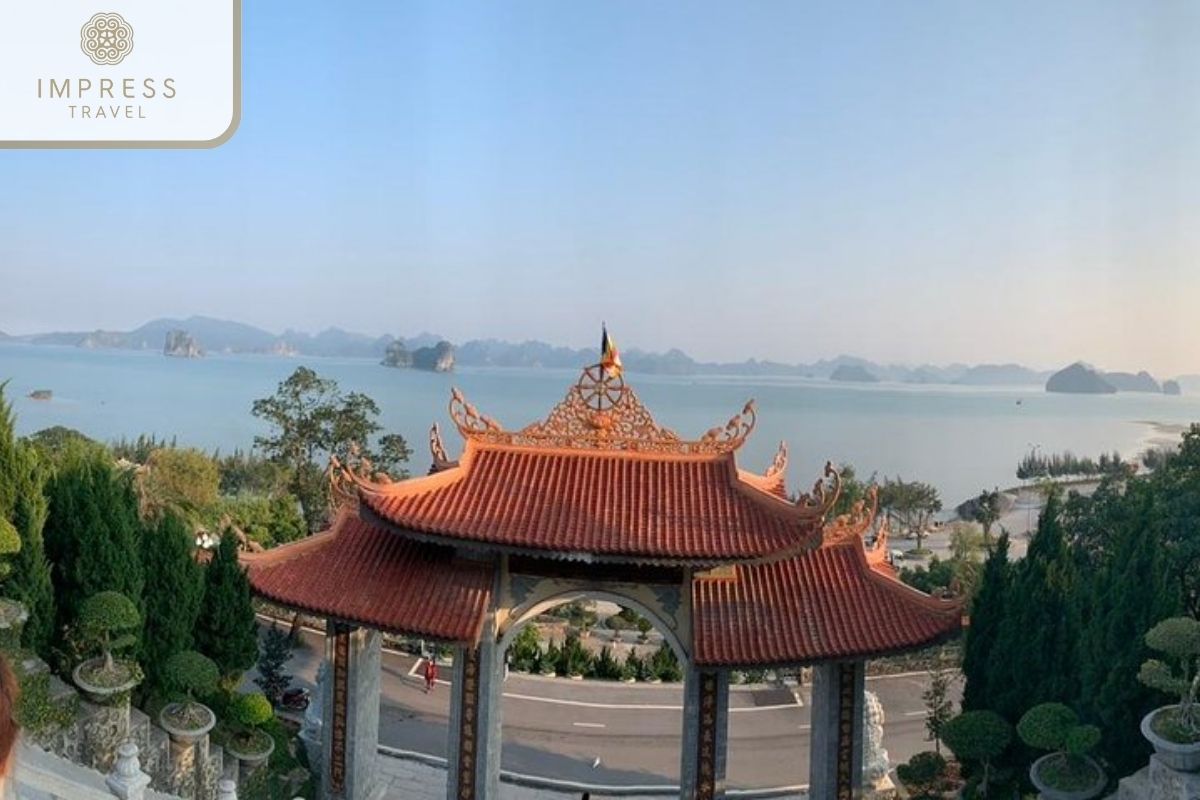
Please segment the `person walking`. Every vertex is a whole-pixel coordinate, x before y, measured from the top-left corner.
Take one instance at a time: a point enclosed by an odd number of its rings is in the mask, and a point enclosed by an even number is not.
[[[424,673],[425,681],[425,693],[429,693],[434,687],[436,683],[438,674],[438,669],[435,657],[431,656],[426,661]]]

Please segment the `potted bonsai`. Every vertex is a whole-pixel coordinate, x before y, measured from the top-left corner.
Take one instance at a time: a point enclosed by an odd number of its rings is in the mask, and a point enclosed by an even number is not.
[[[195,699],[197,695],[212,694],[217,688],[220,676],[218,667],[211,659],[195,651],[183,651],[170,656],[163,667],[168,689],[181,699],[165,706],[159,714],[160,726],[179,744],[192,744],[209,732],[215,726],[216,718],[212,710]]]
[[[1100,794],[1106,786],[1107,778],[1099,765],[1087,755],[1100,741],[1100,731],[1096,726],[1081,724],[1077,715],[1072,709],[1061,703],[1050,702],[1037,705],[1027,711],[1018,722],[1017,731],[1023,742],[1034,749],[1051,751],[1031,764],[1030,780],[1046,800],[1090,800]]]
[[[994,712],[986,710],[964,712],[945,723],[941,731],[941,739],[960,762],[971,761],[978,762],[982,768],[979,795],[987,797],[992,771],[992,762],[1006,751],[1011,739],[1011,728],[1005,720]]]
[[[140,615],[132,601],[117,591],[104,591],[90,597],[81,605],[77,626],[80,643],[97,655],[82,661],[73,671],[74,682],[95,702],[107,702],[119,694],[126,693],[138,684],[143,677],[140,667],[134,660],[114,658],[114,652],[124,650],[137,642],[132,632],[141,625]]]
[[[228,713],[231,732],[224,746],[226,751],[249,768],[253,768],[265,762],[275,748],[274,738],[260,728],[274,717],[274,712],[270,702],[264,694],[258,692],[236,695],[230,704]]]
[[[1174,617],[1159,622],[1145,636],[1146,645],[1175,662],[1174,667],[1160,659],[1150,659],[1142,664],[1138,677],[1143,684],[1179,698],[1179,703],[1158,708],[1146,715],[1141,724],[1141,732],[1153,746],[1160,761],[1174,769],[1186,772],[1200,771],[1200,710],[1196,704],[1197,691],[1200,687],[1200,621],[1186,617]]]

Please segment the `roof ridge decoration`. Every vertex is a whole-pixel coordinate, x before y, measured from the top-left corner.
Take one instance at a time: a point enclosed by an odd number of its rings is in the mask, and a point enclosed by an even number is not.
[[[358,489],[378,490],[382,487],[395,482],[386,472],[376,470],[372,462],[363,454],[358,444],[351,442],[345,462],[335,454],[331,454],[327,471],[333,506],[337,508],[347,503],[358,503]]]
[[[831,544],[836,544],[851,541],[865,541],[865,536],[872,528],[876,519],[879,505],[877,485],[873,485],[868,488],[865,496],[855,501],[847,512],[837,516],[824,527],[823,542]],[[886,544],[886,532],[881,530],[883,540]],[[880,546],[878,540],[875,545]]]
[[[786,441],[780,441],[777,451],[770,465],[764,474],[765,478],[782,480],[785,476],[788,463],[789,453]]]
[[[431,473],[440,472],[458,465],[458,461],[449,458],[443,442],[439,425],[434,422],[429,433],[429,444],[432,460]]]
[[[753,400],[747,402],[740,413],[730,418],[724,426],[710,429],[699,440],[685,440],[672,430],[658,424],[620,374],[614,375],[598,363],[584,368],[580,377],[545,419],[515,431],[507,431],[494,419],[479,412],[457,388],[452,390],[449,412],[463,439],[492,444],[589,450],[612,450],[637,452],[695,454],[724,454],[738,449],[756,425],[756,412]]]

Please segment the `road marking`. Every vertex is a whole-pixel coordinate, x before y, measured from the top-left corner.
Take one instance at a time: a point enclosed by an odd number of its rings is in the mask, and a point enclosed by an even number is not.
[[[590,728],[605,728],[607,725],[600,723],[574,722],[572,724],[577,727]]]
[[[908,717],[923,716],[927,716],[928,712],[924,710],[920,711],[906,712],[905,711],[904,716]]]
[[[503,697],[527,701],[586,708],[614,710],[649,710],[678,711],[682,710],[682,706],[678,705],[654,704],[632,704],[604,703],[574,700],[529,695],[520,693],[504,692]],[[768,706],[730,708],[728,713],[743,713],[780,710],[785,709],[799,709],[799,705],[793,703]]]

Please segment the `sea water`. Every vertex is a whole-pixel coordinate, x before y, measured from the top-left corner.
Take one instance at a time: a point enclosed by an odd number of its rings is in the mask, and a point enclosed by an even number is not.
[[[780,440],[790,447],[789,488],[805,488],[817,479],[826,460],[853,464],[859,475],[925,480],[937,486],[948,508],[986,488],[1012,486],[1018,459],[1035,447],[1046,453],[1065,450],[1092,456],[1115,449],[1130,458],[1143,448],[1151,431],[1147,421],[1178,424],[1200,421],[1200,397],[1128,393],[1112,395],[1050,395],[1038,386],[993,388],[895,384],[852,385],[794,378],[654,376],[628,373],[625,379],[660,422],[686,438],[697,438],[739,412],[748,398],[757,400],[757,428],[737,455],[740,467],[759,472],[768,466]],[[202,359],[169,358],[157,352],[0,344],[0,380],[9,380],[7,394],[16,411],[18,433],[25,434],[54,425],[68,426],[102,441],[151,433],[208,450],[249,449],[266,427],[250,414],[253,399],[268,396],[297,366],[305,365],[338,382],[342,390],[364,392],[378,402],[385,431],[402,433],[415,451],[410,471],[423,475],[430,461],[426,443],[430,425],[439,422],[452,457],[461,445],[447,412],[451,388],[457,385],[481,411],[512,430],[544,417],[579,377],[569,370],[461,368],[448,375],[383,367],[373,360],[212,354]],[[35,389],[51,389],[54,399],[40,402],[26,396]]]

